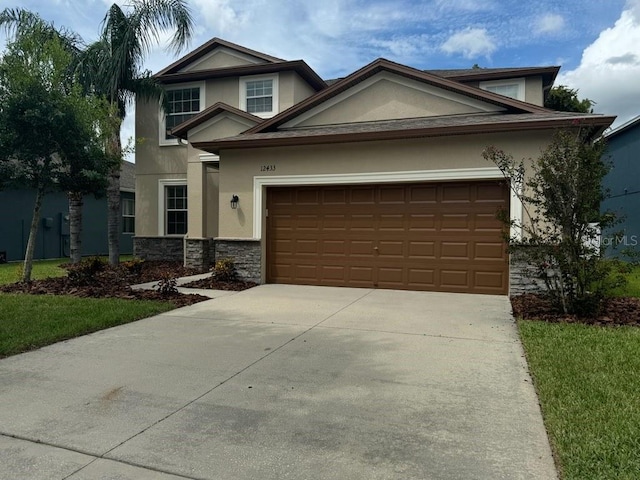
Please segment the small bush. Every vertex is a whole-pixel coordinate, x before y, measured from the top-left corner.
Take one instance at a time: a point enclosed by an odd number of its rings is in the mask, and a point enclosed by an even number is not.
[[[72,285],[80,286],[82,285],[86,285],[92,282],[97,274],[104,271],[107,265],[106,260],[96,256],[81,260],[78,264],[72,264],[67,267],[68,271],[67,276]]]
[[[136,276],[141,274],[144,266],[145,261],[143,259],[135,258],[128,261],[122,262],[120,264],[125,271],[130,274],[136,275]]]
[[[215,280],[223,282],[234,282],[237,278],[237,273],[234,261],[230,258],[225,258],[217,261],[216,262],[212,270],[212,276]]]
[[[179,293],[177,286],[177,279],[169,274],[163,274],[161,279],[154,287],[161,295],[166,296],[170,296]]]

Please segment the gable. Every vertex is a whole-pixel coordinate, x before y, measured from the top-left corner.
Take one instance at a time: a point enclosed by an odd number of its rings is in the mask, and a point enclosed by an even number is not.
[[[382,71],[372,76],[283,124],[281,128],[305,127],[401,119],[505,111],[503,107],[468,96],[386,71]]]
[[[180,73],[216,69],[250,65],[262,64],[267,63],[265,60],[245,53],[236,51],[226,47],[218,46],[212,51],[183,67],[179,71]]]
[[[249,128],[254,126],[257,122],[253,122],[247,119],[228,112],[224,112],[195,127],[188,132],[188,139],[190,143],[194,143],[230,137],[237,135],[241,133]]]

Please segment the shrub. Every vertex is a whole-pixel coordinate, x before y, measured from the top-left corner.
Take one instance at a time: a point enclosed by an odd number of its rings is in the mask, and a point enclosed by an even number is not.
[[[143,259],[135,258],[128,261],[123,262],[120,264],[127,273],[132,274],[137,276],[141,274],[144,266],[145,261]]]
[[[565,130],[556,133],[551,143],[531,165],[531,172],[525,180],[525,161],[515,162],[512,156],[492,146],[486,148],[482,157],[495,163],[509,183],[512,191],[522,202],[525,221],[513,222],[503,211],[499,215],[505,226],[505,236],[511,253],[515,253],[528,264],[531,275],[543,280],[549,297],[559,311],[586,316],[599,314],[602,300],[612,295],[613,289],[620,285],[621,276],[612,276],[613,264],[603,259],[604,247],[599,240],[601,231],[611,227],[616,221],[614,213],[600,211],[600,204],[607,194],[602,185],[602,180],[609,170],[609,166],[601,159],[605,147],[602,141],[591,141],[590,132]],[[509,232],[516,227],[514,236]]]
[[[179,293],[177,286],[177,279],[169,274],[165,272],[162,277],[158,283],[154,286],[161,295],[166,296],[170,296]]]
[[[225,258],[217,261],[216,262],[212,270],[212,276],[215,280],[223,282],[234,282],[237,278],[237,273],[234,261],[230,258]]]
[[[82,260],[75,264],[71,264],[67,267],[68,271],[67,276],[72,285],[80,286],[89,284],[93,282],[96,275],[104,271],[107,266],[107,261],[97,256],[93,256]]]

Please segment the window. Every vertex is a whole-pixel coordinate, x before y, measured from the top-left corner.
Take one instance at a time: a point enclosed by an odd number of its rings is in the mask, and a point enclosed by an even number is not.
[[[122,206],[122,215],[123,219],[122,226],[122,233],[127,234],[135,234],[135,200],[131,198],[124,198],[121,200]]]
[[[193,117],[201,111],[202,101],[204,98],[204,89],[203,84],[190,84],[188,85],[183,85],[179,88],[170,88],[165,91],[167,106],[166,112],[161,107],[160,118],[160,145],[173,145],[177,144],[177,138],[169,135],[170,130]]]
[[[525,100],[525,81],[523,77],[519,79],[500,80],[494,81],[480,82],[479,86],[481,89],[495,93],[512,98],[523,101]]]
[[[183,235],[187,233],[187,185],[169,185],[165,187],[165,211],[166,215],[165,224],[165,235]]]
[[[240,102],[241,108],[248,112],[260,117],[265,118],[271,117],[277,113],[278,105],[278,87],[277,76],[261,76],[259,77],[248,77],[240,79]]]

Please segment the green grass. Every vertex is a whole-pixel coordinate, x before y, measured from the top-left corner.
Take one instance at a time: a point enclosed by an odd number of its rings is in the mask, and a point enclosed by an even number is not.
[[[630,273],[625,274],[628,283],[626,285],[615,290],[614,295],[622,297],[640,297],[640,266],[634,266]]]
[[[10,294],[0,294],[0,357],[11,355],[103,329],[133,321],[164,312],[175,308],[171,303],[165,302],[113,299],[80,298],[69,296]]]
[[[575,324],[557,324],[529,321],[519,321],[519,326],[529,365],[539,396],[545,422],[563,480],[638,479],[640,470],[640,329],[631,327],[607,328]]]
[[[69,258],[58,258],[60,259],[37,260],[33,262],[32,279],[35,280],[51,277],[60,277],[66,275],[66,270],[58,266],[69,262]],[[14,283],[20,280],[22,272],[23,262],[10,262],[12,263],[0,264],[0,285]],[[131,259],[132,255],[124,255],[120,257],[120,261],[126,261]]]

